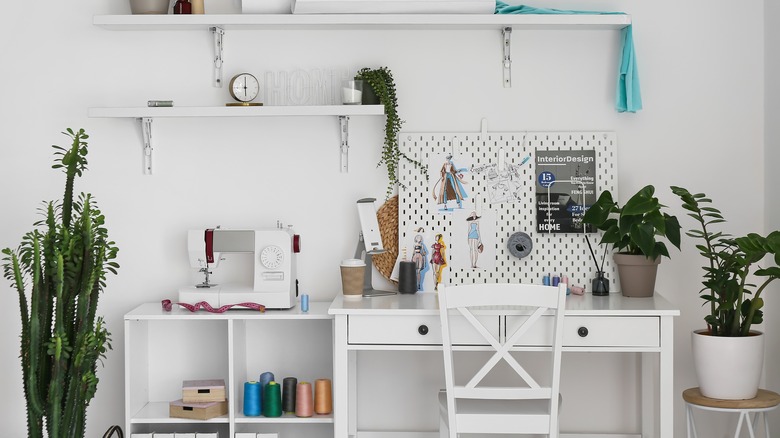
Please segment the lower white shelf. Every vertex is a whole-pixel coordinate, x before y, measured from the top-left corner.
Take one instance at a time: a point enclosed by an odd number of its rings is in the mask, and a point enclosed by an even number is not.
[[[314,415],[311,417],[298,417],[294,414],[285,413],[280,417],[266,417],[262,416],[254,417],[245,416],[242,414],[237,414],[235,420],[236,424],[242,423],[243,424],[257,423],[274,424],[333,424],[333,414],[321,415]]]
[[[206,420],[201,420],[177,418],[173,418],[169,417],[169,402],[149,402],[137,413],[129,420],[132,423],[146,424],[153,423],[223,423],[227,424],[229,420],[227,415],[222,416]]]

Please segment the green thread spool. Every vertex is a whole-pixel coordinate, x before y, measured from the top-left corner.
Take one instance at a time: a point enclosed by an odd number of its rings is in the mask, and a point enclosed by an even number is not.
[[[282,415],[281,398],[281,389],[279,384],[275,381],[271,381],[264,387],[263,402],[263,415],[266,417],[279,417]]]

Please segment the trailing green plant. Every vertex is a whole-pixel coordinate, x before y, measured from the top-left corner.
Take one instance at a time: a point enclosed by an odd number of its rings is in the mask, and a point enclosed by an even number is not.
[[[602,238],[600,243],[609,245],[621,252],[634,255],[643,255],[649,259],[654,260],[660,256],[670,257],[667,245],[656,237],[665,238],[673,245],[679,249],[681,237],[680,232],[681,227],[676,217],[662,211],[665,206],[654,196],[655,188],[651,184],[636,192],[622,208],[614,200],[610,191],[603,191],[597,201],[587,210],[582,219],[584,223],[592,225],[603,232]]]
[[[763,322],[763,310],[764,302],[761,294],[769,284],[780,276],[780,231],[773,231],[765,237],[755,233],[750,233],[743,237],[735,237],[721,231],[714,231],[713,226],[726,222],[720,210],[712,206],[712,200],[703,193],[692,194],[685,188],[671,186],[672,192],[681,198],[683,208],[689,211],[688,215],[697,222],[698,228],[685,232],[689,236],[702,241],[695,246],[708,263],[702,267],[704,272],[700,296],[709,306],[709,313],[704,317],[711,335],[735,337],[740,336],[749,336],[752,324],[759,324]],[[773,266],[753,270],[753,266],[762,261],[767,254],[772,256]],[[748,283],[750,274],[764,278],[760,286]]]
[[[2,250],[4,274],[18,293],[22,327],[20,355],[23,375],[23,386],[27,407],[28,438],[38,438],[46,435],[51,438],[75,438],[85,436],[86,409],[96,392],[98,381],[96,374],[97,362],[105,358],[111,339],[103,318],[96,316],[99,294],[105,287],[107,272],[115,273],[119,265],[114,261],[118,250],[114,242],[109,240],[104,218],[91,195],[82,193],[74,200],[74,180],[87,169],[87,134],[82,130],[67,129],[65,133],[73,141],[68,149],[54,145],[54,169],[62,169],[66,177],[62,202],[44,202],[43,219],[34,223],[35,229],[25,234],[16,251],[9,248]]]
[[[389,181],[386,193],[386,200],[390,197],[397,186],[404,187],[397,177],[398,164],[401,158],[412,164],[417,168],[422,170],[427,180],[427,167],[409,157],[399,149],[398,135],[404,122],[399,116],[396,89],[392,73],[388,67],[381,67],[377,69],[363,68],[356,73],[355,80],[364,80],[377,96],[384,107],[386,116],[385,135],[381,158],[377,166],[385,165]]]

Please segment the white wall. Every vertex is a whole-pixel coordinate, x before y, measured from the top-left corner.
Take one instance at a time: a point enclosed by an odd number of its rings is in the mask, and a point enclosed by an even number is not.
[[[89,416],[88,436],[98,436],[109,424],[123,423],[123,314],[140,303],[175,296],[176,288],[191,281],[184,244],[185,229],[216,225],[243,227],[272,226],[277,219],[293,224],[304,240],[299,262],[301,288],[315,299],[328,300],[339,291],[337,261],[351,254],[358,225],[353,201],[368,196],[383,198],[386,179],[374,166],[379,159],[382,120],[352,118],[351,173],[338,173],[338,124],[329,118],[164,120],[155,122],[157,149],[156,176],[142,176],[139,127],[133,120],[86,119],[87,107],[144,105],[147,99],[173,99],[177,105],[220,105],[228,100],[227,91],[210,87],[211,39],[206,32],[110,32],[91,25],[92,15],[130,13],[125,1],[49,2],[44,9],[13,1],[4,6],[6,42],[0,46],[4,67],[0,72],[3,171],[1,247],[16,246],[22,234],[30,229],[41,200],[60,197],[62,176],[49,168],[52,144],[65,144],[66,138],[58,133],[67,127],[85,127],[91,135],[90,170],[76,188],[94,193],[107,217],[109,230],[120,247],[120,276],[112,278],[99,308],[115,338]],[[513,44],[514,88],[501,88],[500,37],[493,31],[231,32],[226,36],[226,78],[235,73],[387,65],[393,70],[399,90],[400,110],[408,131],[477,131],[481,117],[489,118],[490,130],[615,130],[619,137],[620,192],[626,196],[650,182],[687,227],[693,226],[666,187],[673,184],[710,194],[729,220],[728,230],[736,234],[764,230],[764,53],[763,1],[749,0],[735,8],[726,0],[632,2],[615,0],[563,1],[536,4],[562,8],[622,10],[633,14],[637,52],[646,109],[637,115],[615,113],[613,107],[618,45],[618,32],[515,32]],[[689,331],[703,324],[698,296],[700,261],[691,241],[685,242],[682,252],[662,264],[657,290],[683,311],[675,326],[675,394],[695,384],[689,350]],[[3,281],[0,290],[7,304],[0,308],[0,385],[10,396],[0,398],[5,436],[23,436],[25,428],[18,358],[18,313],[14,291]],[[621,397],[636,390],[634,359],[599,363],[579,374],[577,366],[566,379],[578,386],[599,373],[599,391]],[[621,399],[564,414],[563,426],[581,424],[619,429],[635,425],[636,411],[620,416]],[[675,402],[675,436],[684,435],[684,411],[678,396]],[[778,351],[771,350],[770,364],[778,364]],[[408,421],[429,424],[429,418],[412,418]],[[776,391],[780,382],[768,377],[768,382]],[[777,204],[767,199],[776,216]]]

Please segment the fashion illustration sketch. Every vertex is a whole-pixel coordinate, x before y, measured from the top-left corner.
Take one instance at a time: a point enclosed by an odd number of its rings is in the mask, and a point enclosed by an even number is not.
[[[446,245],[442,234],[436,234],[434,242],[431,246],[432,250],[431,265],[433,266],[434,290],[438,290],[438,286],[442,281],[443,270],[447,265]]]
[[[465,186],[469,183],[465,174],[469,168],[469,163],[464,162],[467,161],[460,157],[455,158],[451,153],[446,155],[433,157],[429,165],[429,169],[434,169],[439,168],[439,178],[433,182],[431,193],[438,210],[444,212],[451,212],[456,209],[470,208],[468,204],[469,193]]]

